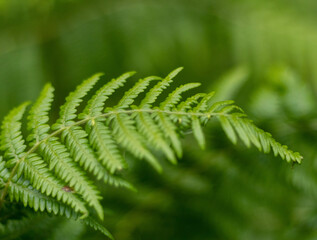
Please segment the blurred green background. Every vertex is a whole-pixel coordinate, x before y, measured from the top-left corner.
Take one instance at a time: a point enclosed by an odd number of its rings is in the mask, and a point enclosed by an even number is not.
[[[1,118],[13,107],[25,100],[35,100],[45,83],[51,81],[56,88],[55,116],[66,95],[85,78],[97,72],[105,72],[104,82],[126,71],[136,70],[139,78],[149,75],[163,75],[180,66],[186,67],[176,80],[178,84],[193,81],[202,82],[204,91],[217,90],[216,100],[234,99],[260,127],[272,133],[276,139],[304,155],[303,165],[293,167],[271,155],[265,155],[242,145],[232,146],[216,121],[205,128],[208,144],[206,152],[199,149],[190,134],[184,140],[185,155],[176,167],[166,163],[164,172],[161,176],[143,162],[133,161],[127,177],[138,189],[136,193],[104,186],[103,202],[107,211],[104,223],[118,240],[250,240],[268,240],[317,239],[317,44],[317,2],[313,0],[176,0],[172,1],[162,0],[87,0],[0,0],[0,114]],[[46,220],[45,226],[36,225],[34,232],[27,233],[20,239],[105,239],[101,235],[75,222]]]

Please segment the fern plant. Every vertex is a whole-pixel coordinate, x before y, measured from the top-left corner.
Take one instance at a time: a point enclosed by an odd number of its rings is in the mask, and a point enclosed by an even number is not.
[[[94,214],[103,221],[104,213],[99,191],[93,181],[87,176],[94,176],[95,180],[101,180],[106,184],[133,189],[133,185],[116,174],[127,167],[127,163],[122,154],[123,150],[128,151],[137,158],[146,160],[160,173],[162,168],[154,153],[158,151],[163,153],[172,164],[176,164],[178,158],[182,157],[182,149],[180,137],[190,128],[201,148],[205,148],[206,144],[202,128],[211,118],[217,118],[228,137],[235,144],[239,137],[248,147],[253,144],[261,151],[268,153],[272,149],[274,153],[289,162],[300,163],[302,158],[300,154],[290,150],[273,139],[270,134],[256,127],[246,116],[240,108],[234,105],[232,101],[211,102],[214,93],[196,93],[183,100],[181,94],[199,86],[199,83],[189,83],[178,87],[158,104],[158,98],[183,68],[178,68],[163,78],[153,76],[140,79],[133,87],[126,91],[120,101],[114,106],[108,106],[107,101],[135,72],[128,72],[108,82],[95,93],[85,105],[83,99],[99,80],[102,74],[97,74],[86,80],[69,95],[61,108],[59,117],[54,124],[49,124],[49,113],[53,99],[54,88],[48,83],[37,100],[31,107],[25,119],[23,117],[30,103],[26,102],[14,109],[4,118],[1,128],[0,181],[0,211],[8,210],[13,202],[20,203],[26,208],[45,213],[77,219],[101,231],[111,239],[111,234],[95,220]],[[0,220],[0,235],[4,236],[16,226],[25,225],[26,218],[22,218],[20,224],[15,220]],[[143,99],[137,101],[142,92],[145,92]],[[147,90],[151,84],[153,88]],[[79,106],[83,109],[80,113]]]

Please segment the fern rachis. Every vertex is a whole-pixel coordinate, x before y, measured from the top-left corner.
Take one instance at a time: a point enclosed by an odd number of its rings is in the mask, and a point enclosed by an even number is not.
[[[272,147],[274,155],[278,155],[290,162],[300,163],[302,158],[299,153],[291,151],[274,140],[271,135],[258,128],[243,114],[241,109],[235,106],[232,101],[226,101],[209,104],[214,93],[204,94],[199,93],[182,100],[181,94],[199,86],[199,82],[182,85],[169,94],[160,104],[156,103],[159,96],[171,83],[176,75],[180,72],[181,68],[177,68],[165,78],[150,77],[139,80],[135,85],[126,92],[117,105],[113,107],[106,107],[106,100],[132,76],[135,72],[129,72],[107,83],[92,96],[81,113],[76,112],[84,98],[100,78],[102,74],[97,74],[85,81],[73,92],[66,98],[66,103],[61,107],[59,119],[51,127],[48,123],[49,119],[48,115],[53,99],[53,88],[49,83],[45,86],[40,96],[30,110],[27,118],[28,136],[25,140],[22,134],[22,117],[29,103],[25,103],[11,111],[4,120],[1,129],[0,184],[0,209],[8,201],[20,202],[36,211],[46,212],[81,219],[88,224],[102,231],[111,238],[111,235],[102,226],[87,216],[92,213],[88,206],[94,208],[101,221],[103,217],[103,209],[100,203],[100,194],[93,181],[88,178],[87,173],[93,174],[96,179],[103,179],[105,183],[132,188],[132,185],[115,174],[127,166],[120,152],[121,147],[130,152],[137,158],[146,159],[158,172],[163,169],[150,149],[155,149],[164,153],[170,162],[176,163],[176,156],[181,157],[182,153],[180,134],[185,129],[191,128],[199,144],[202,148],[206,147],[202,126],[214,116],[219,119],[223,128],[231,141],[236,144],[237,136],[248,146],[255,145],[260,151],[269,152]],[[138,105],[133,105],[136,99],[142,92],[146,92],[145,96]],[[150,90],[146,90],[152,82],[156,83]]]

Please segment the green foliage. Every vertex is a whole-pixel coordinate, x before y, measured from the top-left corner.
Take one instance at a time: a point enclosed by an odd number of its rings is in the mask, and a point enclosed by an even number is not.
[[[83,107],[83,99],[94,86],[100,78],[101,74],[97,74],[86,80],[69,95],[60,109],[60,115],[55,124],[49,125],[49,113],[53,99],[53,87],[48,83],[37,100],[32,106],[27,117],[27,132],[23,127],[23,116],[29,103],[25,103],[14,109],[4,118],[1,129],[1,144],[2,158],[0,155],[0,183],[1,191],[0,206],[8,207],[9,202],[22,203],[24,207],[28,207],[34,210],[81,220],[86,224],[100,231],[111,238],[111,234],[100,224],[89,215],[97,214],[101,221],[104,217],[104,210],[101,201],[100,191],[90,177],[92,176],[97,180],[102,180],[107,184],[134,189],[131,184],[119,176],[120,171],[129,166],[122,155],[122,150],[128,151],[137,158],[145,160],[159,172],[162,172],[162,165],[156,157],[156,152],[162,152],[171,163],[176,164],[176,156],[181,157],[183,153],[180,138],[190,128],[202,149],[206,147],[206,141],[201,127],[214,118],[219,119],[222,127],[232,142],[236,144],[238,137],[249,147],[253,144],[260,151],[267,153],[272,149],[274,153],[289,162],[300,163],[302,158],[299,153],[290,150],[273,139],[271,135],[255,126],[246,116],[240,108],[234,105],[232,101],[210,102],[215,93],[190,95],[183,100],[181,94],[199,86],[199,83],[191,83],[180,86],[170,93],[163,101],[159,102],[162,93],[172,83],[174,78],[183,68],[178,68],[164,78],[148,77],[140,80],[126,92],[116,106],[105,105],[106,100],[134,74],[133,72],[126,73],[107,83],[96,92]],[[147,91],[152,81],[157,82]],[[79,113],[80,105],[84,110]],[[143,92],[146,96],[141,99]]]

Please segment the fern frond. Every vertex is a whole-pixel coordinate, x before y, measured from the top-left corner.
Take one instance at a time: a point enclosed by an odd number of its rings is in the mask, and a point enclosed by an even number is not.
[[[4,120],[1,127],[0,144],[0,208],[5,201],[18,202],[36,211],[46,212],[52,215],[59,215],[75,218],[80,218],[89,225],[102,231],[106,236],[111,237],[108,231],[88,216],[91,214],[88,207],[94,208],[99,218],[103,219],[103,209],[100,203],[100,194],[93,181],[88,178],[88,173],[107,184],[124,187],[135,190],[129,182],[115,174],[128,166],[121,153],[122,149],[128,151],[137,158],[147,160],[158,172],[163,170],[151,149],[164,153],[171,163],[176,163],[176,157],[182,157],[181,134],[190,128],[202,149],[206,147],[202,126],[215,117],[219,120],[225,132],[233,143],[237,142],[238,137],[248,146],[254,145],[261,151],[267,153],[272,149],[274,154],[289,162],[301,162],[302,157],[274,140],[271,135],[255,126],[252,121],[248,119],[241,109],[229,101],[216,102],[210,106],[209,102],[215,93],[206,94],[202,93],[195,94],[182,101],[183,92],[199,87],[200,83],[191,83],[180,86],[173,91],[160,103],[156,103],[157,99],[172,82],[174,77],[183,69],[179,68],[170,73],[166,78],[150,77],[141,79],[131,88],[127,90],[119,102],[113,106],[106,107],[105,101],[132,76],[134,72],[124,74],[101,87],[90,99],[87,104],[83,103],[83,98],[89,93],[102,74],[97,74],[85,81],[73,92],[67,97],[66,102],[61,108],[59,118],[52,127],[48,123],[54,89],[49,83],[45,86],[40,96],[30,110],[27,119],[27,136],[26,141],[22,133],[23,116],[29,103],[25,103],[12,110]],[[144,91],[146,96],[137,105],[135,101]],[[151,89],[147,89],[153,81],[159,81]],[[82,112],[77,112],[80,104],[84,104]]]

